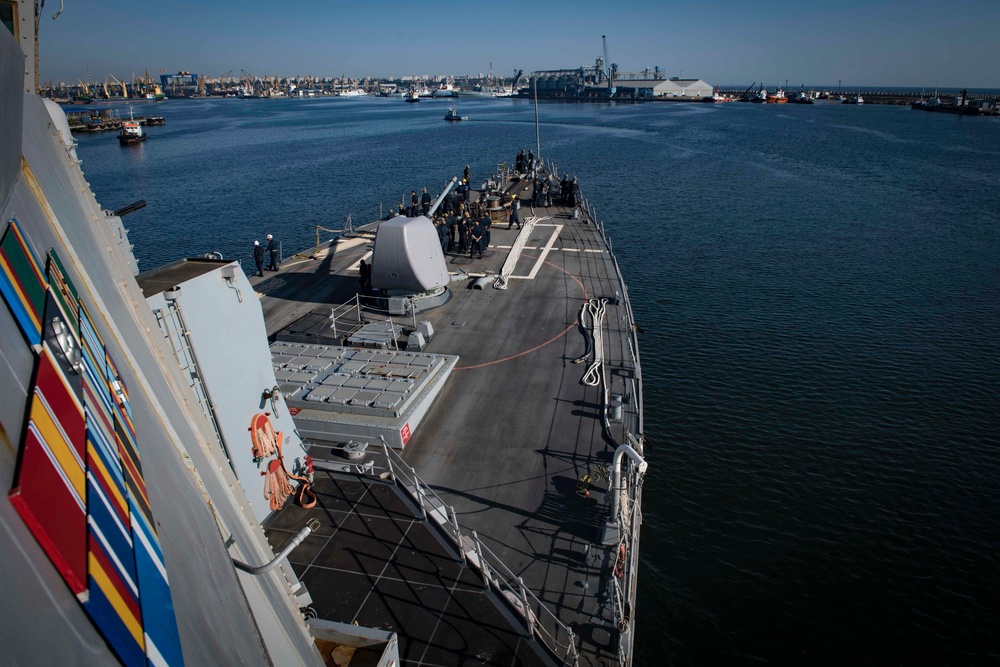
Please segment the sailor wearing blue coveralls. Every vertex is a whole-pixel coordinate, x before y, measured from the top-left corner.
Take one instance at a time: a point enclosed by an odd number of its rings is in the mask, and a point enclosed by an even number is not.
[[[422,214],[426,217],[429,213],[431,204],[431,197],[427,190],[424,186],[421,197]]]
[[[470,252],[470,259],[478,252],[480,260],[483,256],[483,240],[485,232],[479,224],[478,224],[471,230],[470,235],[472,242]]]
[[[514,224],[520,229],[521,225],[519,217],[519,212],[520,204],[517,195],[513,195],[510,209],[509,224],[507,229],[511,229]]]

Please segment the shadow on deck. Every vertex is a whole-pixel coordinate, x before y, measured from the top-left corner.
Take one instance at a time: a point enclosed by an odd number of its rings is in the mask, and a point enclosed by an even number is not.
[[[316,518],[322,526],[290,554],[289,560],[296,573],[305,582],[313,598],[313,607],[319,618],[395,631],[399,635],[401,661],[411,665],[550,665],[538,652],[538,647],[493,594],[485,588],[482,577],[443,539],[435,526],[424,519],[394,485],[370,479],[317,471],[313,489],[318,497],[317,507],[307,510],[290,504],[270,518],[265,531],[276,552],[310,519]]]

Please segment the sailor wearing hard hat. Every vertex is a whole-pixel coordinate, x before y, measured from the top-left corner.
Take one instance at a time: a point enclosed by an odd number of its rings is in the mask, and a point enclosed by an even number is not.
[[[258,240],[254,240],[253,258],[257,269],[257,274],[260,278],[264,276],[264,249],[260,244]]]
[[[278,243],[270,233],[267,236],[268,243],[267,250],[269,254],[270,262],[267,268],[271,271],[278,271],[278,263],[277,259],[278,253]]]

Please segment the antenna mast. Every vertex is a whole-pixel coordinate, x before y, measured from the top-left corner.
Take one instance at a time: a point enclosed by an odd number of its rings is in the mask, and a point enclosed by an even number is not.
[[[533,77],[534,98],[535,114],[536,144],[536,159],[541,160],[538,112],[537,81],[537,72]]]

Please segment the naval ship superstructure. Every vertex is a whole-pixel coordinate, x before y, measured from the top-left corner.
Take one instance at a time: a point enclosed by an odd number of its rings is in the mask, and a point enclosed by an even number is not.
[[[248,278],[238,262],[213,257],[189,258],[140,274],[122,219],[102,209],[86,181],[62,109],[35,94],[33,6],[22,0],[0,3],[14,17],[0,33],[0,326],[0,378],[6,388],[0,408],[0,475],[9,493],[0,507],[1,582],[7,595],[0,630],[8,664],[278,664],[282,665],[631,664],[644,472],[641,379],[635,326],[624,282],[598,217],[584,199],[564,206],[522,206],[523,227],[496,226],[481,259],[445,252],[428,217],[399,217],[353,230],[287,261],[267,278]],[[473,195],[490,201],[490,215],[506,219],[502,203],[532,196],[532,180],[503,166]],[[531,172],[555,183],[557,168],[540,159]]]

